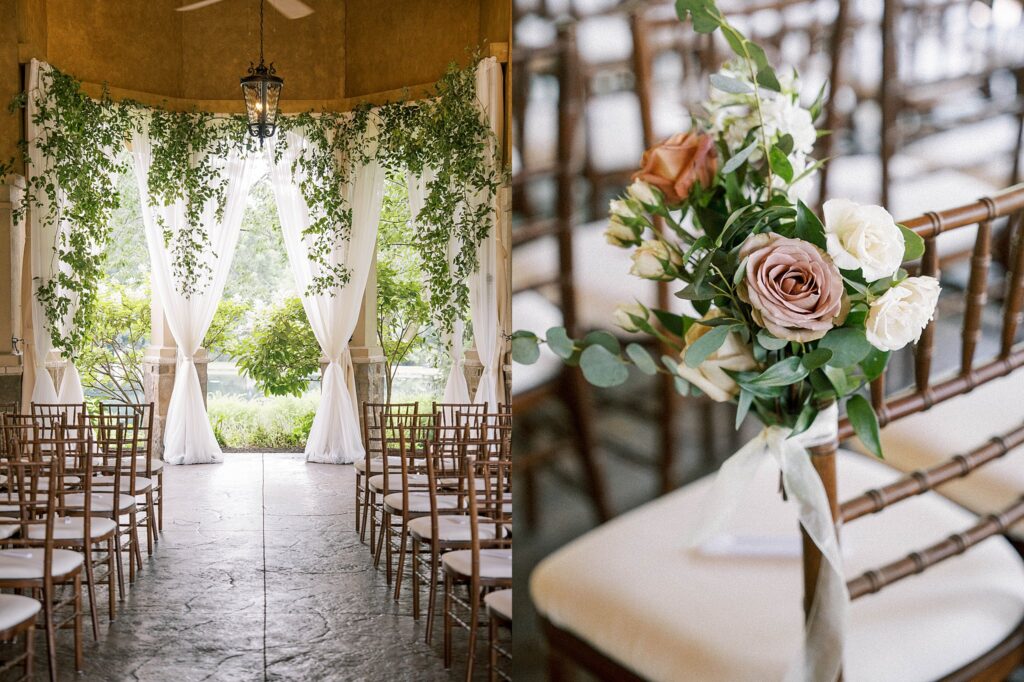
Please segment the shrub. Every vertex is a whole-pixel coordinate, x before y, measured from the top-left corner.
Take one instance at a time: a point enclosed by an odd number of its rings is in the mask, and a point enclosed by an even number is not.
[[[249,400],[240,397],[215,394],[208,399],[208,410],[215,435],[222,447],[234,449],[297,449],[305,445],[319,398],[317,394],[306,394],[301,397],[287,396],[268,397]]]

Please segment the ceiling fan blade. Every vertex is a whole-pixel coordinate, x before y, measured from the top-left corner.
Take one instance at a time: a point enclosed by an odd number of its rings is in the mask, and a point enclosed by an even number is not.
[[[306,4],[300,0],[268,0],[269,4],[276,8],[282,15],[289,19],[298,19],[312,14],[314,10]]]
[[[176,11],[182,12],[196,10],[219,2],[222,0],[200,0],[191,4],[176,8]]]

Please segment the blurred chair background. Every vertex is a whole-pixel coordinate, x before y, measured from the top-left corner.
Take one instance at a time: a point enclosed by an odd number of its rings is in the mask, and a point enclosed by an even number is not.
[[[616,305],[638,301],[648,306],[686,310],[665,285],[629,276],[629,253],[604,243],[607,203],[625,189],[645,147],[691,127],[689,113],[707,96],[708,78],[730,54],[723,41],[699,35],[675,18],[674,3],[597,0],[514,0],[513,161],[513,328],[543,333],[560,324],[577,336],[603,328],[627,339],[611,322]],[[820,139],[815,156],[833,160],[806,190],[805,202],[816,207],[831,196],[884,205],[898,219],[968,203],[1021,179],[1024,120],[1024,4],[1017,0],[723,0],[718,3],[733,24],[764,46],[781,75],[790,65],[799,71],[803,101],[810,103],[827,81],[831,94],[817,126],[833,133]],[[738,434],[733,427],[733,407],[677,395],[670,381],[637,375],[616,390],[594,389],[545,349],[536,366],[514,365],[515,447],[527,510],[517,527],[516,581],[523,585],[537,560],[605,519],[710,472],[757,430],[749,421]],[[540,674],[542,644],[525,589],[519,589],[515,607],[520,616],[515,638],[517,669]],[[944,287],[964,288],[974,231],[964,229],[939,238]],[[894,362],[890,381],[911,381],[912,369]],[[996,234],[995,263],[1008,249]]]

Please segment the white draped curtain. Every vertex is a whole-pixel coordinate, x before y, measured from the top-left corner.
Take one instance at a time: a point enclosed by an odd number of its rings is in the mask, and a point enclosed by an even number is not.
[[[499,318],[498,277],[500,270],[497,240],[498,224],[497,199],[495,195],[492,209],[494,213],[493,228],[480,245],[478,251],[479,269],[469,277],[470,311],[473,334],[482,369],[482,375],[473,399],[477,403],[487,403],[490,410],[496,410],[499,400],[499,375],[501,355],[504,345],[501,322]],[[476,76],[476,86],[479,103],[495,134],[495,139],[500,139],[502,128],[502,83],[501,68],[496,59],[490,57],[479,61]],[[488,158],[497,159],[493,140]]]
[[[222,453],[210,424],[194,360],[213,318],[222,295],[238,240],[248,191],[254,179],[253,162],[242,153],[232,152],[228,158],[218,160],[227,183],[225,205],[221,220],[217,219],[217,203],[211,200],[203,209],[202,222],[210,240],[210,248],[199,256],[208,268],[197,292],[187,297],[180,293],[171,261],[172,254],[164,244],[163,225],[175,232],[187,224],[185,201],[179,200],[170,205],[150,206],[148,175],[152,162],[152,147],[147,132],[136,132],[133,137],[132,150],[138,183],[147,244],[151,262],[153,294],[161,304],[169,328],[178,348],[175,378],[164,429],[164,460],[171,464],[196,464],[222,461]]]
[[[316,294],[309,293],[309,285],[316,275],[318,265],[308,258],[313,238],[303,234],[311,222],[310,212],[299,188],[303,180],[301,168],[293,172],[294,162],[303,152],[308,142],[301,130],[287,131],[283,152],[278,159],[269,153],[270,173],[289,261],[302,302],[315,336],[328,363],[321,381],[322,395],[305,448],[307,461],[330,463],[350,463],[363,456],[354,373],[349,343],[356,326],[376,243],[379,216],[383,200],[385,171],[375,160],[354,168],[349,184],[341,189],[352,211],[351,234],[330,256],[330,265],[343,264],[350,272],[349,282],[342,289]],[[368,137],[372,138],[374,122],[371,116]]]
[[[56,187],[58,216],[52,215],[50,198],[45,187],[36,187],[38,205],[34,204],[29,212],[30,248],[30,260],[33,289],[31,312],[33,329],[32,348],[34,383],[31,401],[42,403],[81,403],[84,399],[83,389],[78,371],[72,360],[63,361],[64,368],[59,391],[45,365],[53,348],[51,335],[54,331],[37,296],[36,287],[46,282],[68,266],[57,261],[57,246],[62,234],[74,227],[60,217],[65,200],[60,186]],[[37,175],[44,172],[50,162],[41,150],[46,134],[35,122],[38,109],[37,99],[47,100],[45,72],[52,67],[33,58],[29,68],[27,111],[27,134],[29,162],[28,175]],[[69,331],[78,306],[77,296],[71,295],[71,305],[61,320],[57,321],[57,331],[63,336]]]
[[[442,332],[441,337],[442,345],[450,350],[451,366],[445,384],[442,403],[469,403],[470,399],[468,387],[462,366],[463,350],[464,322],[460,317],[454,321],[452,333]],[[427,195],[427,187],[435,178],[435,171],[426,167],[421,175],[416,175],[410,172],[406,174],[410,214],[414,222],[425,204]],[[450,270],[453,266],[454,259],[461,246],[461,241],[453,236],[449,241],[446,254]]]

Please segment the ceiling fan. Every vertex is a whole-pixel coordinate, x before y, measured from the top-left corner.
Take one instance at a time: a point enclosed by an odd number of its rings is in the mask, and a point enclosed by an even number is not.
[[[288,19],[298,19],[313,13],[313,9],[300,0],[267,0],[268,3]],[[222,0],[200,0],[197,2],[177,8],[179,12],[196,10],[214,4]]]

